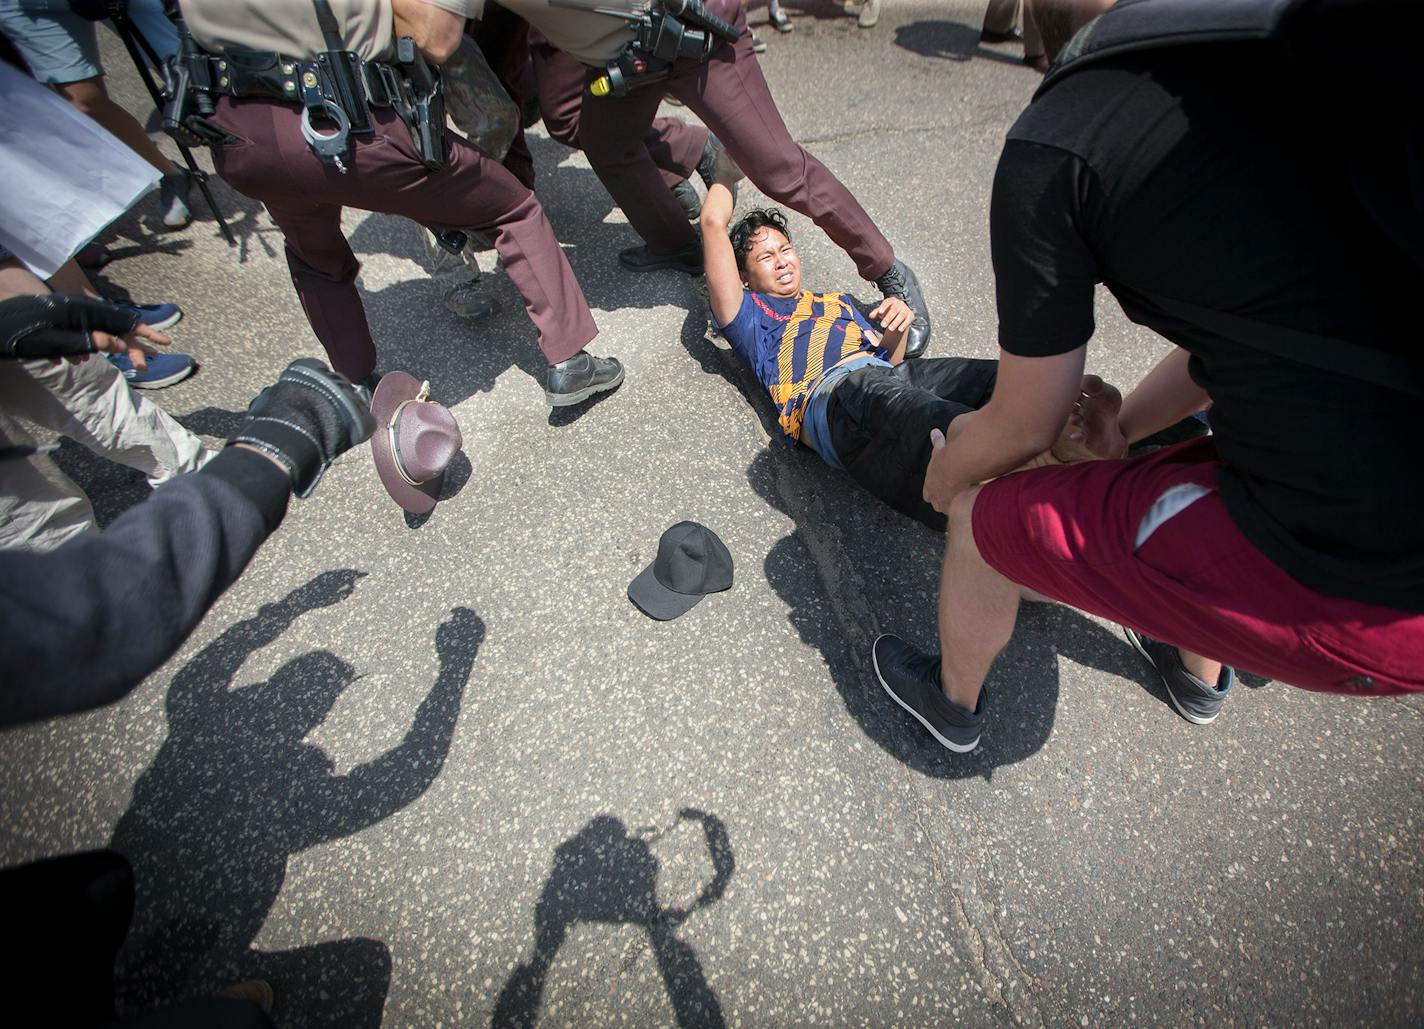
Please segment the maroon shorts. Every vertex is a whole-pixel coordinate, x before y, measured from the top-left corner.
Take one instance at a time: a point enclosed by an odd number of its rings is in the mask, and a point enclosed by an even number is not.
[[[975,501],[972,522],[975,542],[986,563],[1017,584],[1225,664],[1307,689],[1354,694],[1382,694],[1424,690],[1424,616],[1325,595],[1304,586],[1256,550],[1236,528],[1215,488],[1221,464],[1210,439],[1173,446],[1143,458],[1094,462],[1020,472],[986,484]],[[1143,519],[1167,490],[1180,485],[1204,487],[1211,491],[1163,522],[1138,546]]]

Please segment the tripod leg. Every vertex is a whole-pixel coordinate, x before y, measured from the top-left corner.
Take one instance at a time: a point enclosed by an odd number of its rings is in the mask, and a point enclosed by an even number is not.
[[[158,56],[146,39],[136,30],[128,17],[120,13],[111,19],[152,99],[156,109],[161,113],[164,105],[163,96],[153,79],[151,71],[141,52],[140,46],[155,65],[162,66]],[[224,238],[230,246],[236,246],[236,242],[227,223],[219,209],[207,183],[207,173],[198,166],[189,148],[181,143],[177,143],[178,148],[192,180],[196,183],[215,219]]]

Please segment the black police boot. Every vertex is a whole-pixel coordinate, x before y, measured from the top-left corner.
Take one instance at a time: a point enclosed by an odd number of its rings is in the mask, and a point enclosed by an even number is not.
[[[678,250],[668,254],[657,254],[646,245],[631,248],[621,251],[618,256],[619,263],[628,270],[638,272],[646,272],[664,269],[672,269],[691,275],[701,275],[703,271],[703,259],[701,241],[696,241]]]
[[[576,405],[598,393],[616,389],[624,379],[624,368],[616,358],[598,358],[583,350],[571,358],[549,367],[546,376],[546,398],[552,407],[562,407]]]
[[[876,280],[876,284],[886,298],[895,297],[903,300],[915,315],[908,332],[904,354],[905,359],[919,358],[928,349],[931,332],[931,325],[928,311],[915,273],[902,261],[897,258],[890,269]]]

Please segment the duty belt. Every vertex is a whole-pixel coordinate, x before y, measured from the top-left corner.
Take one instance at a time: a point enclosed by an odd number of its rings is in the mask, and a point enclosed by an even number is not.
[[[225,50],[217,54],[202,52],[184,26],[180,36],[180,53],[173,65],[164,128],[172,134],[208,143],[230,142],[229,134],[213,121],[213,94],[242,98],[263,98],[301,105],[301,133],[320,161],[346,173],[350,137],[374,133],[369,113],[371,107],[392,107],[410,129],[413,146],[423,163],[434,172],[445,165],[443,85],[438,72],[427,63],[410,37],[397,38],[393,62],[369,61],[342,47],[339,28],[327,0],[312,0],[328,50],[303,58],[267,51]]]
[[[322,99],[340,104],[344,101],[335,85],[326,53],[314,58],[300,58],[273,52],[226,51],[220,56],[205,55],[199,59],[206,67],[206,80],[211,83],[210,91],[235,98],[263,98],[302,104],[313,90],[319,90]],[[391,107],[405,98],[402,76],[392,64],[357,59],[353,60],[367,105],[380,108]],[[358,124],[359,111],[345,111],[352,122],[352,133],[370,132],[369,120],[365,125]]]

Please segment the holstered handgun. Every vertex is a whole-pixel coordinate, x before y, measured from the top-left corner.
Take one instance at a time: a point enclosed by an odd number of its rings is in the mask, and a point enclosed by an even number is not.
[[[396,44],[396,63],[403,73],[409,87],[410,95],[408,101],[396,105],[397,111],[409,127],[416,152],[426,167],[435,172],[446,165],[446,148],[445,131],[446,119],[442,80],[436,70],[431,67],[411,37],[401,37]]]
[[[180,51],[165,63],[163,96],[162,127],[164,132],[181,144],[188,146],[221,145],[236,142],[236,138],[209,119],[216,109],[212,95],[211,67],[180,17],[174,17],[173,21],[179,33]]]

